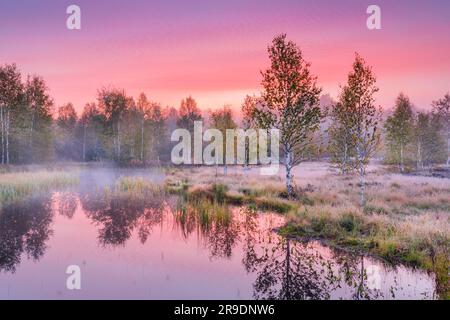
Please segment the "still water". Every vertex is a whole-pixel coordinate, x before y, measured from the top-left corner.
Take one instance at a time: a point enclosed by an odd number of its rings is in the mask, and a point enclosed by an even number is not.
[[[181,215],[171,199],[148,199],[143,202],[130,199],[105,197],[92,189],[92,182],[75,191],[58,192],[45,196],[34,197],[3,209],[0,215],[0,299],[275,299],[436,299],[433,275],[400,266],[392,267],[371,258],[348,254],[329,249],[316,242],[302,243],[280,237],[274,230],[283,224],[283,218],[277,214],[258,213],[242,208],[231,208],[231,219],[211,221],[206,224],[193,217]],[[75,264],[81,268],[81,290],[68,290],[66,268]]]

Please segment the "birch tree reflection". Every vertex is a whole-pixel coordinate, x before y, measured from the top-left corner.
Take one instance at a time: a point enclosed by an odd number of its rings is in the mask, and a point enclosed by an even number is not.
[[[382,297],[381,291],[369,288],[366,267],[362,256],[329,249],[313,243],[305,243],[281,237],[275,233],[271,226],[263,227],[257,214],[249,210],[243,210],[244,218],[241,224],[242,229],[244,254],[242,262],[247,272],[256,274],[256,279],[253,285],[255,299],[300,300],[306,300],[311,299],[316,300],[330,299],[337,290],[345,290],[352,299],[373,299]],[[390,292],[394,292],[396,288],[391,288]]]
[[[258,263],[254,268],[256,269],[257,277],[254,284],[254,298],[259,300],[270,299],[284,300],[329,299],[331,291],[335,289],[338,283],[332,268],[332,262],[325,259],[318,253],[308,249],[308,245],[306,244],[283,238],[279,238],[277,242],[271,249],[265,249],[263,255],[255,259]]]
[[[103,194],[85,194],[80,196],[80,200],[83,208],[89,218],[93,220],[95,224],[99,226],[99,232],[98,239],[101,245],[105,247],[110,246],[119,246],[125,244],[136,230],[141,243],[145,243],[152,230],[153,226],[161,222],[163,218],[164,204],[163,198],[157,196],[145,198],[135,198],[122,194],[113,194],[106,196]]]
[[[0,212],[0,271],[10,272],[14,273],[21,262],[23,253],[25,253],[28,259],[36,261],[40,259],[44,254],[47,248],[46,244],[52,234],[50,227],[53,219],[53,214],[51,208],[51,201],[50,197],[36,197],[4,207]]]

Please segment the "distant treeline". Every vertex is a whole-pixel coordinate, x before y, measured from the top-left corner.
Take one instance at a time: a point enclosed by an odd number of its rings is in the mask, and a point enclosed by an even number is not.
[[[114,161],[122,163],[150,164],[170,161],[170,132],[178,126],[184,126],[188,119],[201,118],[200,112],[192,98],[185,99],[179,110],[167,107],[163,109],[159,104],[149,101],[143,93],[136,100],[127,95],[125,91],[113,88],[103,88],[98,91],[97,101],[86,104],[80,116],[78,116],[73,105],[69,103],[56,108],[44,80],[38,76],[28,76],[25,81],[15,64],[0,66],[0,117],[1,137],[0,164],[19,164],[38,163],[57,160],[86,161]]]
[[[194,121],[203,119],[195,100],[191,97],[182,100],[179,108],[165,107],[148,99],[144,93],[135,98],[128,96],[125,90],[113,88],[103,88],[98,91],[97,101],[86,104],[79,117],[71,103],[56,108],[43,78],[36,76],[23,77],[16,64],[0,66],[0,113],[1,135],[0,164],[26,164],[58,160],[81,161],[112,161],[123,164],[134,165],[146,165],[170,163],[170,154],[174,143],[170,141],[170,135],[175,128],[193,129]],[[393,114],[387,118],[381,126],[380,143],[381,147],[377,154],[384,158],[386,162],[398,164],[402,171],[408,165],[414,165],[420,168],[429,165],[446,162],[450,145],[449,113],[450,97],[448,93],[443,99],[433,102],[433,109],[428,113],[415,113],[407,96],[401,94],[397,99]],[[326,157],[339,165],[343,171],[355,157],[352,141],[346,140],[348,125],[342,125],[342,103],[346,102],[344,96],[337,102],[329,100],[327,104],[321,105],[322,115],[320,128],[308,134],[309,144],[302,152],[302,159],[318,159]],[[240,126],[247,128],[252,127],[253,119],[249,119],[249,110],[262,101],[254,97],[247,97],[242,107],[243,122],[238,124],[230,108],[226,107],[209,113],[206,125],[223,130]]]

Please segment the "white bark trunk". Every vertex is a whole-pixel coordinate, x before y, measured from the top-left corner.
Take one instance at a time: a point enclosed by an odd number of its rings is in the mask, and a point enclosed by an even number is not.
[[[450,166],[450,131],[448,134],[448,140],[447,138],[448,142],[447,153],[448,157],[447,162],[447,166]]]
[[[344,143],[344,157],[342,166],[342,170],[341,170],[343,174],[346,174],[347,172],[347,166],[348,150],[348,146],[346,140]]]
[[[120,160],[121,149],[120,138],[120,119],[117,124],[117,159]]]
[[[356,148],[357,155],[358,159],[358,165],[360,180],[360,205],[362,208],[365,207],[366,202],[365,195],[365,153],[363,148],[358,144]]]
[[[141,152],[140,159],[143,163],[144,157],[144,119],[143,117],[141,124]]]
[[[403,153],[403,144],[401,144],[400,147],[400,170],[403,174],[404,170],[404,166]]]
[[[88,124],[84,123],[84,127],[83,142],[83,147],[82,154],[83,152],[82,157],[84,162],[86,162],[86,146],[87,130],[87,125]]]
[[[3,107],[4,106],[1,106],[0,109],[0,117],[1,131],[1,135],[2,153],[2,158],[1,163],[4,164],[5,162],[5,148],[4,139],[5,141],[4,134],[5,129],[4,126]]]
[[[292,161],[293,161],[292,156],[292,151],[287,151],[286,154],[285,169],[286,167],[286,186],[289,198],[290,197],[292,196],[294,191],[293,188],[293,183],[292,166],[293,168]]]
[[[421,143],[419,142],[417,146],[417,168],[418,170],[423,169],[422,153],[421,148]]]
[[[360,168],[360,206],[364,208],[366,203],[365,194],[365,171],[363,163],[362,165],[361,163]]]
[[[32,117],[30,126],[30,130],[29,145],[29,149],[30,155],[32,158],[33,154],[32,146],[33,144],[33,135],[34,119],[35,115],[34,114],[34,110],[32,113]],[[32,160],[31,158],[30,160]]]
[[[9,150],[9,142],[10,124],[10,110],[7,110],[6,117],[6,164],[8,164],[10,163]]]

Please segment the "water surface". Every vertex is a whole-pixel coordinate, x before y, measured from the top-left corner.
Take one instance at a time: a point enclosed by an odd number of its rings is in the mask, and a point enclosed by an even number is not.
[[[434,277],[426,273],[400,266],[394,268],[371,258],[334,251],[315,242],[301,243],[279,237],[274,230],[285,222],[278,214],[258,213],[242,208],[231,208],[231,219],[218,219],[205,222],[180,212],[172,199],[148,199],[141,201],[120,197],[106,197],[100,192],[94,192],[96,183],[102,180],[101,172],[93,181],[82,183],[80,190],[54,193],[49,195],[32,197],[20,203],[3,208],[0,214],[0,299],[256,299],[435,299]],[[81,267],[82,290],[67,290],[66,285],[68,265],[77,265]]]

